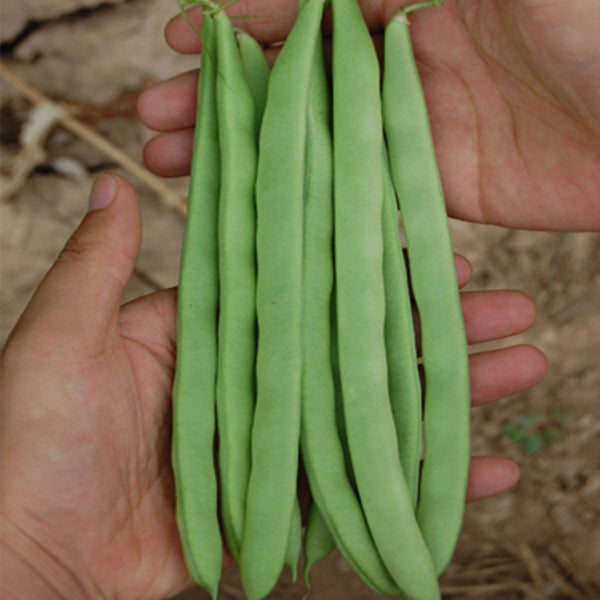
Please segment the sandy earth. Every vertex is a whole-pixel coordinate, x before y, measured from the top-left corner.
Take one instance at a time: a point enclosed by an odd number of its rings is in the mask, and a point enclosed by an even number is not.
[[[441,581],[447,598],[515,599],[520,598],[600,598],[600,368],[600,234],[535,233],[456,223],[451,224],[457,250],[465,253],[474,265],[474,279],[469,289],[512,288],[522,290],[535,300],[539,313],[535,327],[528,333],[500,344],[528,343],[542,348],[551,365],[546,380],[534,389],[473,411],[473,453],[511,456],[522,466],[522,480],[514,491],[468,506],[463,533],[454,561]],[[76,116],[139,162],[149,132],[135,119],[135,97],[148,84],[194,66],[196,58],[175,56],[162,41],[162,26],[178,7],[169,0],[137,0],[105,2],[36,0],[2,5],[2,60],[12,71],[55,100],[70,104]],[[144,223],[144,245],[125,299],[175,284],[184,221],[179,213],[165,205],[164,198],[120,167],[115,160],[57,126],[39,146],[37,164],[17,187],[15,194],[0,205],[2,302],[0,336],[4,340],[40,279],[85,211],[86,199],[94,174],[109,167],[125,174],[135,183],[141,198]],[[368,591],[336,554],[315,568],[310,592],[302,583],[293,584],[286,573],[270,598],[367,599],[382,597]],[[19,151],[18,133],[30,115],[31,105],[3,81],[1,101],[3,197]],[[224,576],[223,600],[243,598],[235,569]],[[166,182],[175,193],[184,196],[187,180]],[[206,598],[201,590],[191,590],[179,600]]]

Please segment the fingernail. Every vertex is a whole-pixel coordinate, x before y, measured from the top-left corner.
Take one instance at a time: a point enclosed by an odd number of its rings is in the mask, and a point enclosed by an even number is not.
[[[108,174],[102,174],[96,178],[91,191],[89,200],[88,211],[100,210],[108,207],[114,199],[118,188],[117,182],[114,177]]]

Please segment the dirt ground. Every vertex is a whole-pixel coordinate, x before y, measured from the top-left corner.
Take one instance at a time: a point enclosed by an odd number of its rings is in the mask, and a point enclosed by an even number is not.
[[[514,491],[468,506],[463,532],[454,560],[442,580],[444,598],[509,600],[522,598],[589,599],[600,598],[600,352],[600,234],[523,232],[452,222],[456,249],[468,256],[474,267],[474,279],[469,289],[509,288],[522,290],[535,300],[540,315],[531,331],[495,346],[524,343],[543,349],[551,365],[545,381],[533,389],[473,411],[473,453],[506,455],[520,463],[523,478]],[[42,276],[85,211],[88,192],[95,174],[110,167],[132,180],[140,195],[144,222],[144,244],[125,299],[176,284],[184,219],[169,203],[184,200],[187,180],[162,182],[131,171],[113,151],[100,151],[86,132],[75,134],[60,124],[39,128],[28,145],[18,139],[26,122],[32,123],[32,101],[3,80],[1,89],[2,199],[0,206],[1,250],[1,300],[0,337],[3,342]],[[140,164],[143,144],[152,135],[135,118],[135,100],[140,91],[153,82],[194,67],[196,57],[178,57],[166,47],[161,34],[165,21],[178,10],[175,0],[31,0],[19,2],[4,1],[2,7],[2,64],[37,91],[69,108],[67,112]],[[311,588],[290,581],[287,572],[269,599],[381,599],[365,587],[336,553],[314,568]],[[221,599],[243,599],[236,570],[225,573]],[[208,599],[201,590],[190,590],[178,600]]]

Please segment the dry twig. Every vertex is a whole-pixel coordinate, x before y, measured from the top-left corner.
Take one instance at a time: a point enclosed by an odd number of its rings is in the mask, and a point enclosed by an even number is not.
[[[2,176],[1,200],[5,202],[12,198],[23,185],[31,172],[44,161],[46,156],[43,147],[48,135],[55,126],[59,115],[54,106],[44,102],[35,105],[21,131],[19,140],[20,144],[20,149],[11,166],[11,177]]]
[[[575,600],[589,600],[597,598],[597,592],[591,589],[590,585],[579,577],[576,569],[571,560],[556,543],[552,543],[548,548],[548,553],[550,557],[555,564],[564,574],[558,572],[558,570],[552,570],[554,581],[567,593],[571,594]],[[567,576],[573,580],[574,586],[567,580]]]
[[[484,564],[478,564],[471,568],[457,570],[456,572],[448,575],[446,578],[454,583],[460,582],[464,582],[464,580],[471,580],[480,581],[487,577],[499,577],[502,572],[507,570],[513,570],[521,565],[520,562],[512,560],[505,560],[504,562],[487,566]]]
[[[545,582],[542,574],[542,570],[535,554],[527,542],[523,542],[519,545],[518,550],[523,560],[531,578],[535,588],[539,590],[543,589]]]
[[[186,210],[185,202],[179,194],[175,192],[159,178],[154,175],[105,138],[70,114],[67,108],[57,103],[53,102],[32,86],[24,81],[0,62],[0,77],[10,85],[35,106],[45,106],[47,111],[52,111],[57,122],[71,133],[88,143],[117,163],[125,170],[156,192],[169,207],[173,208],[181,214],[185,214]]]
[[[220,587],[221,592],[229,595],[232,600],[246,600],[243,591],[236,586],[227,582],[221,582]]]
[[[540,591],[536,589],[530,584],[517,581],[511,581],[500,583],[493,583],[475,584],[455,586],[446,585],[441,586],[442,594],[447,596],[460,595],[471,595],[479,597],[485,594],[489,595],[485,597],[494,597],[492,594],[514,590],[518,591],[525,595],[525,598],[530,598],[534,600],[547,600],[545,595]]]

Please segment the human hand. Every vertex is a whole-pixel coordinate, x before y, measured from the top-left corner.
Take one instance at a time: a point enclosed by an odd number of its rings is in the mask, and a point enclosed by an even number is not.
[[[444,7],[411,14],[411,32],[428,105],[438,160],[450,215],[465,220],[517,228],[555,230],[600,230],[600,88],[597,75],[600,71],[600,39],[597,24],[600,20],[600,5],[594,0],[578,0],[571,2],[479,2],[475,0],[446,0]],[[149,169],[162,176],[182,176],[189,172],[195,111],[197,72],[189,72],[157,85],[140,96],[139,115],[149,127],[162,133],[146,145],[145,160]],[[266,45],[284,40],[295,18],[297,0],[255,0],[232,5],[230,15],[248,14],[266,16],[235,21]],[[361,0],[362,10],[379,46],[384,27],[405,0]],[[171,48],[183,53],[200,52],[200,42],[191,27],[178,15],[166,26],[166,38]],[[199,26],[202,12],[197,7],[189,12],[192,21]]]
[[[102,176],[93,188],[91,205],[99,208],[89,212],[39,287],[8,340],[2,354],[2,456],[3,590],[8,598],[154,598],[171,596],[190,582],[184,566],[175,522],[170,454],[170,401],[175,355],[175,290],[168,290],[138,300],[119,308],[122,292],[132,272],[141,240],[141,223],[136,196],[130,185],[117,176]]]
[[[141,240],[139,208],[131,185],[115,175],[102,175],[94,187],[90,210],[39,287],[5,345],[1,359],[2,401],[1,405],[2,561],[2,592],[7,600],[27,597],[41,600],[59,597],[73,600],[98,597],[164,599],[193,584],[184,565],[176,524],[170,442],[171,393],[175,363],[176,290],[166,290],[120,306],[122,291],[131,273]],[[470,361],[473,404],[482,404],[522,390],[538,382],[547,370],[543,354],[529,346],[517,346],[472,355]],[[462,306],[470,344],[497,339],[527,330],[536,315],[532,302],[520,292],[462,292]],[[518,466],[505,458],[473,457],[467,493],[470,501],[502,492],[518,482]],[[456,264],[460,286],[466,285],[471,275],[469,264],[457,256]],[[232,565],[231,557],[225,556],[224,566]]]

